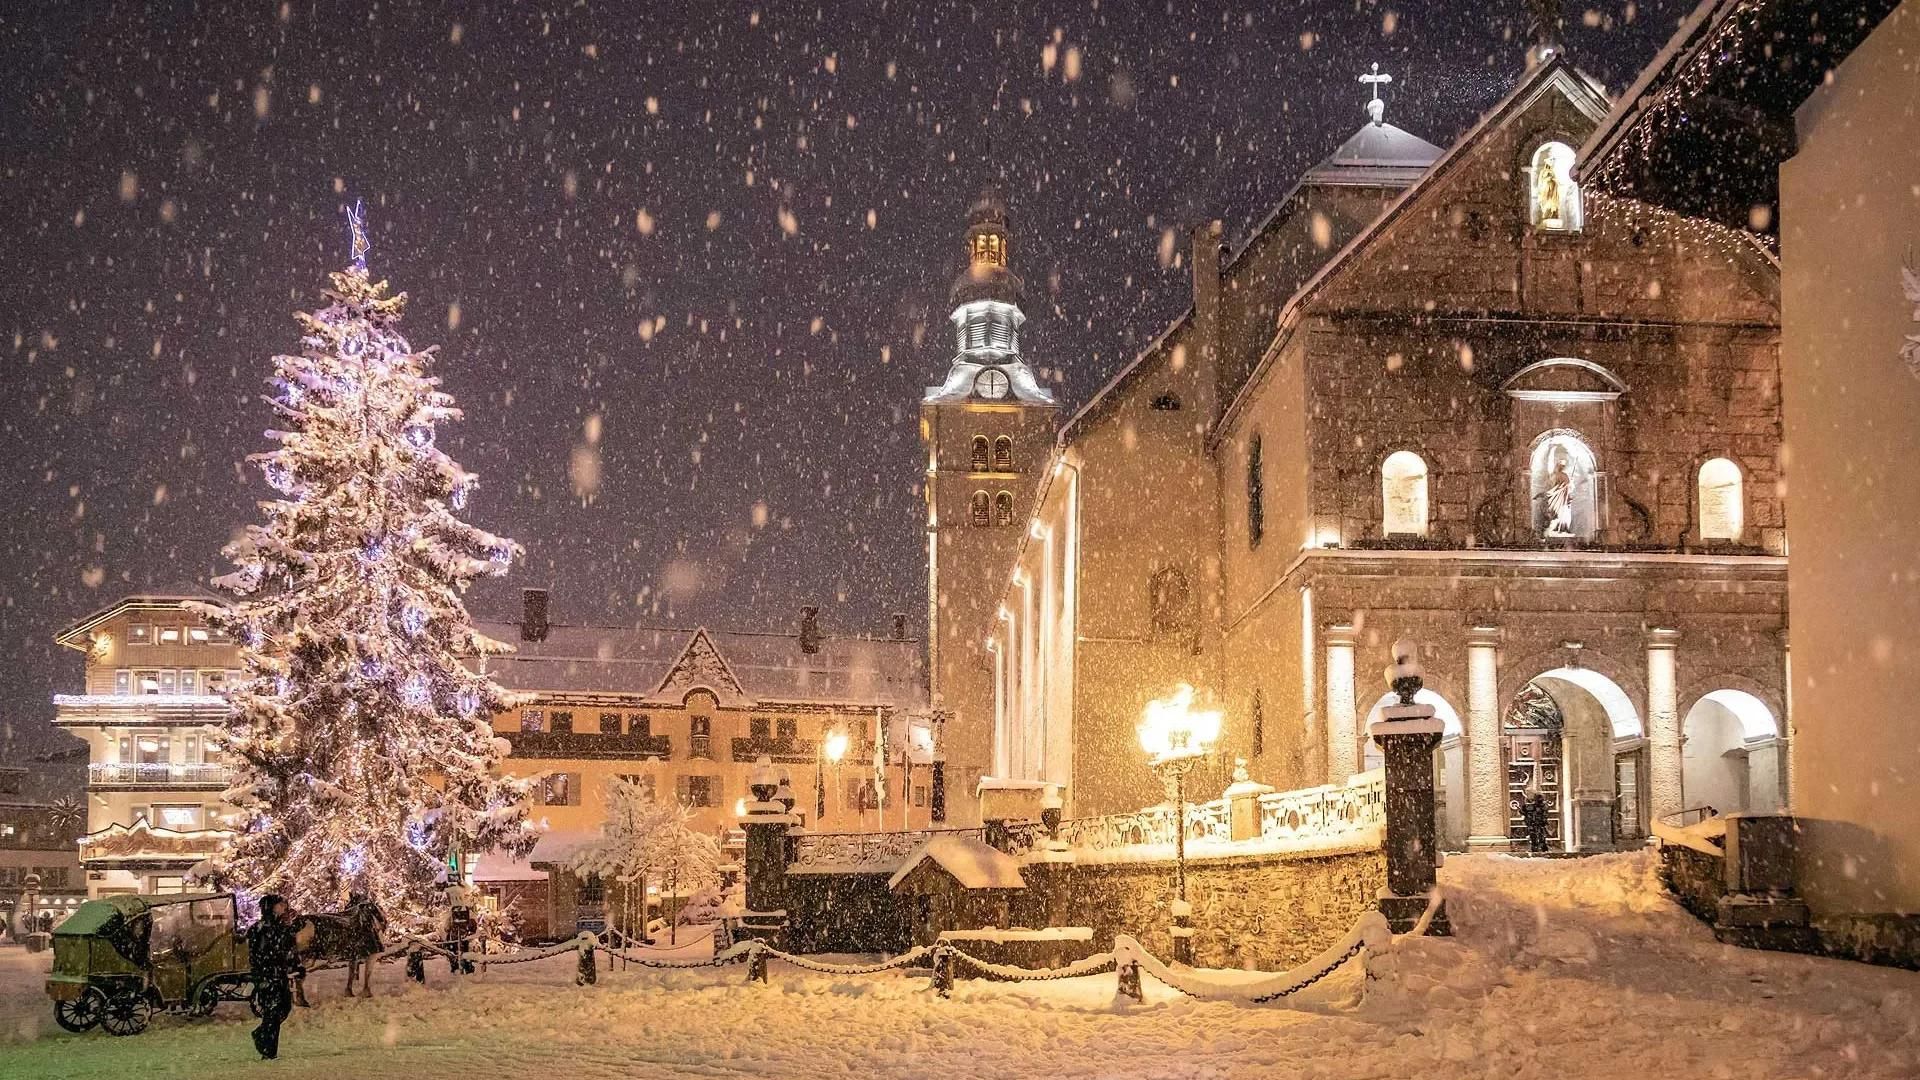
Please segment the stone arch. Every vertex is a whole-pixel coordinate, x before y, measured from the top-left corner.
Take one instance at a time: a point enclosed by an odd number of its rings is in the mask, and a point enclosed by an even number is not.
[[[1784,717],[1760,697],[1743,689],[1723,687],[1696,696],[1682,715],[1681,781],[1683,809],[1710,807],[1718,813],[1779,811],[1786,803]]]
[[[1518,660],[1501,655],[1499,669],[1499,695],[1502,702],[1511,701],[1525,684],[1540,675],[1557,668],[1588,668],[1614,683],[1624,691],[1638,714],[1644,717],[1645,693],[1644,673],[1641,665],[1624,663],[1606,651],[1587,645],[1575,649],[1562,646],[1522,655]]]
[[[1465,723],[1461,714],[1452,699],[1443,683],[1430,678],[1416,696],[1415,704],[1431,705],[1443,726],[1442,741],[1435,751],[1436,793],[1436,823],[1439,843],[1444,851],[1465,851],[1469,830],[1468,803],[1469,797],[1466,767]],[[1398,701],[1397,694],[1387,691],[1380,695],[1362,717],[1361,729],[1364,734],[1370,732],[1372,723],[1380,718],[1385,707]],[[1363,741],[1361,763],[1363,771],[1381,767],[1385,760],[1379,745],[1368,735]]]
[[[1603,668],[1621,669],[1598,654],[1562,649],[1517,666],[1502,679],[1501,749],[1509,812],[1508,834],[1521,842],[1527,837],[1521,808],[1535,789],[1548,798],[1548,848],[1556,850],[1603,850],[1643,835],[1646,807],[1643,693],[1639,681],[1616,679]]]

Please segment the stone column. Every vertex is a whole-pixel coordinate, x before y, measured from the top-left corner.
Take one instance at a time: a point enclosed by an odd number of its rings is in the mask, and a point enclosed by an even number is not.
[[[1789,630],[1783,626],[1777,633],[1782,655],[1782,701],[1785,714],[1779,720],[1778,767],[1784,783],[1784,789],[1780,803],[1783,813],[1792,813],[1799,800],[1796,765],[1797,758],[1793,703],[1794,693]]]
[[[1681,738],[1681,719],[1678,713],[1677,688],[1677,648],[1680,632],[1668,629],[1651,629],[1647,639],[1647,715],[1649,814],[1653,821],[1683,809]]]
[[[1428,908],[1434,893],[1439,854],[1436,823],[1433,754],[1445,731],[1432,706],[1414,703],[1423,681],[1415,643],[1404,639],[1394,645],[1394,662],[1387,670],[1391,687],[1400,701],[1382,709],[1382,718],[1372,724],[1370,734],[1382,747],[1385,760],[1387,890],[1377,901],[1394,933],[1410,932]],[[1443,906],[1429,925],[1429,933],[1445,936],[1451,933]]]
[[[1326,653],[1326,707],[1328,751],[1326,783],[1343,784],[1360,767],[1360,750],[1355,688],[1354,648],[1356,639],[1354,626],[1333,624],[1325,629]]]
[[[746,869],[745,912],[740,924],[743,934],[779,945],[787,927],[785,880],[787,862],[786,837],[793,820],[788,806],[775,798],[780,785],[768,756],[762,756],[757,761],[750,776],[751,797],[742,825],[746,835],[745,865]]]
[[[1497,627],[1474,627],[1468,637],[1467,680],[1467,775],[1470,849],[1508,848],[1507,782],[1502,743],[1502,717],[1498,678],[1498,651],[1502,631]]]

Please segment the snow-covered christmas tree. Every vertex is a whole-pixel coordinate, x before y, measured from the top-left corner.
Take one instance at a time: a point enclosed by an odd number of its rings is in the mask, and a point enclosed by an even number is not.
[[[334,907],[349,889],[363,891],[397,917],[424,914],[449,854],[530,847],[524,784],[492,773],[505,748],[492,732],[491,719],[511,698],[470,662],[510,648],[475,631],[461,597],[472,580],[504,572],[521,549],[456,517],[477,480],[436,447],[436,427],[462,415],[428,372],[435,349],[414,350],[397,329],[406,298],[366,272],[363,234],[354,216],[355,264],[332,275],[325,308],[296,316],[304,329],[300,354],[275,356],[273,408],[282,423],[267,434],[277,447],[252,457],[279,496],[261,504],[266,517],[226,550],[237,569],[214,582],[238,598],[232,608],[206,610],[243,644],[244,677],[231,694],[234,718],[226,743],[237,770],[228,798],[242,810],[239,832],[218,862],[218,880],[254,893],[285,893],[301,911]]]

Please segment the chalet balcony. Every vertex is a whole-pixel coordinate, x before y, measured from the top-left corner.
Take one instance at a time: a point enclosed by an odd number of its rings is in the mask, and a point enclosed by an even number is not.
[[[794,738],[759,738],[751,737],[735,737],[731,742],[731,756],[733,761],[750,763],[765,755],[777,763],[809,763],[814,761],[816,756],[816,744],[814,740]]]
[[[632,734],[605,734],[585,732],[552,732],[508,731],[500,734],[511,743],[513,757],[543,759],[615,760],[655,758],[666,759],[671,757],[671,739],[668,735]]]
[[[181,764],[163,763],[93,763],[88,766],[88,787],[97,790],[150,790],[183,789],[221,790],[229,786],[233,775],[232,767],[224,764],[198,763]]]
[[[130,726],[148,727],[197,726],[226,723],[232,715],[226,697],[214,695],[133,695],[129,694],[95,695],[58,694],[53,697],[56,708],[55,725],[87,727]]]

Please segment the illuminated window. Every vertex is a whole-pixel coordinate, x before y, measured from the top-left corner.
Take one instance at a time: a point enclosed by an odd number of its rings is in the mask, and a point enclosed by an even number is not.
[[[153,627],[148,624],[135,623],[128,626],[127,639],[129,644],[143,645],[153,643]]]
[[[210,640],[210,633],[207,628],[198,626],[187,629],[187,643],[198,645],[208,644]]]
[[[120,669],[115,671],[115,693],[122,695],[130,694],[132,689],[132,672],[126,669]]]
[[[993,447],[993,455],[994,467],[996,471],[1008,472],[1013,470],[1013,459],[1012,442],[1009,436],[1001,436],[995,439]]]
[[[199,805],[167,805],[157,804],[152,807],[153,816],[149,823],[172,831],[196,831],[205,827],[205,809]]]
[[[984,527],[991,525],[991,497],[988,492],[981,490],[974,492],[970,498],[970,511],[971,525]]]
[[[160,644],[167,645],[176,645],[181,643],[183,632],[180,626],[164,626],[157,629],[157,638]]]
[[[995,496],[994,505],[994,523],[999,526],[1011,526],[1014,522],[1014,501],[1011,492],[1002,490]]]
[[[1701,465],[1698,476],[1698,508],[1700,532],[1703,539],[1739,540],[1742,534],[1744,525],[1743,475],[1739,466],[1727,458],[1714,458]]]
[[[1264,529],[1264,485],[1261,437],[1255,434],[1249,442],[1247,461],[1246,490],[1248,539],[1250,547],[1258,547],[1263,537]]]
[[[1529,190],[1529,220],[1532,227],[1545,231],[1579,231],[1583,225],[1581,191],[1572,178],[1572,170],[1575,163],[1575,151],[1563,142],[1546,142],[1536,150],[1527,171]]]
[[[1429,530],[1428,507],[1428,474],[1426,464],[1419,455],[1407,450],[1401,450],[1389,455],[1381,465],[1382,489],[1382,533],[1387,536],[1400,535],[1426,536]]]
[[[196,671],[189,669],[180,671],[178,689],[181,694],[194,695],[198,693],[199,689]]]
[[[972,471],[985,471],[990,467],[989,439],[983,435],[975,435],[971,441],[971,459],[970,463]]]

